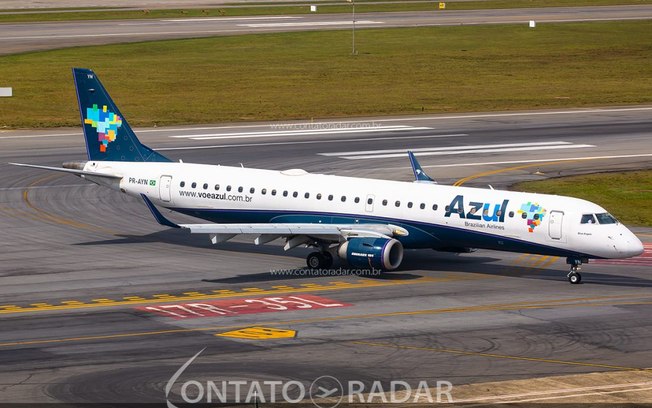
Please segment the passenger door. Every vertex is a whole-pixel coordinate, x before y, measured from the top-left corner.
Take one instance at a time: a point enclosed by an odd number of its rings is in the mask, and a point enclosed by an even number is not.
[[[550,212],[549,225],[549,234],[550,238],[557,240],[562,240],[563,236],[562,225],[563,227],[563,220],[564,212],[554,210]]]
[[[160,199],[165,202],[171,202],[171,191],[172,177],[165,175],[160,177],[159,190]]]

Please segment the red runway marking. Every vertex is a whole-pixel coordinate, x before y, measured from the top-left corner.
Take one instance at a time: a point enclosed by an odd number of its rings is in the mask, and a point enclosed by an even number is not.
[[[136,309],[179,320],[191,318],[216,317],[228,317],[247,314],[301,310],[307,310],[327,308],[352,306],[351,304],[340,302],[330,299],[312,295],[297,295],[293,296],[266,297],[220,300],[186,303],[170,304],[137,307]]]
[[[636,257],[629,258],[623,259],[605,259],[595,260],[591,262],[597,264],[610,265],[620,265],[643,266],[652,266],[652,243],[644,243],[644,253]]]

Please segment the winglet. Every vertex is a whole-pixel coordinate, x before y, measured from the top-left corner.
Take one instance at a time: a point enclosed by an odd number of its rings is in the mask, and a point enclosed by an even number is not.
[[[141,194],[141,196],[154,217],[160,225],[162,225],[174,228],[181,228],[180,226],[174,223],[162,215],[160,212],[146,195]]]
[[[417,160],[412,151],[408,151],[408,155],[410,160],[412,169],[415,177],[415,182],[424,182],[437,183],[433,179],[426,174]]]

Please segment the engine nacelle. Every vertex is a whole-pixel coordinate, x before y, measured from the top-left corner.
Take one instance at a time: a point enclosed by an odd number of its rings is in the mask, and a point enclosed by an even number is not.
[[[374,268],[386,270],[393,270],[399,267],[402,261],[404,252],[402,244],[397,239],[377,238],[352,238],[338,247],[338,254],[340,258],[347,261],[349,265],[359,268]]]

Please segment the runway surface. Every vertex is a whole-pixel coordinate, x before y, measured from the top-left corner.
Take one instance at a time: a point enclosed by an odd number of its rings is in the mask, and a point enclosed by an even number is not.
[[[142,202],[69,176],[4,165],[0,165],[0,359],[0,400],[4,402],[166,402],[166,383],[189,358],[206,348],[173,385],[167,400],[178,403],[183,381],[296,380],[307,386],[320,375],[364,382],[402,380],[414,386],[420,381],[450,381],[456,388],[466,384],[596,372],[615,374],[652,367],[651,337],[652,229],[634,228],[646,245],[646,255],[635,259],[584,265],[584,285],[569,285],[563,259],[486,251],[460,255],[411,250],[399,271],[379,276],[334,275],[313,277],[301,270],[307,250],[284,252],[278,243],[260,247],[241,240],[212,247],[206,238],[164,228],[156,224]],[[651,106],[594,110],[525,112],[398,118],[374,118],[343,122],[305,123],[257,123],[139,130],[142,141],[177,160],[278,169],[301,167],[312,172],[405,180],[412,179],[404,149],[418,149],[422,163],[433,178],[448,184],[465,179],[465,185],[504,187],[516,181],[596,171],[652,167]],[[0,132],[0,163],[12,161],[53,165],[86,157],[79,129]],[[609,385],[620,394],[649,403],[650,396],[625,381]],[[185,218],[168,214],[177,222]]]
[[[74,21],[68,22],[0,24],[0,54],[5,54],[82,45],[91,45],[164,39],[246,34],[351,28],[351,16],[344,14],[319,14],[315,15],[227,17],[207,18],[95,21]],[[525,25],[531,19],[540,23],[642,19],[652,19],[652,5],[632,6],[578,7],[559,8],[450,11],[379,13],[361,13],[356,16],[356,29],[392,27],[521,23]]]

